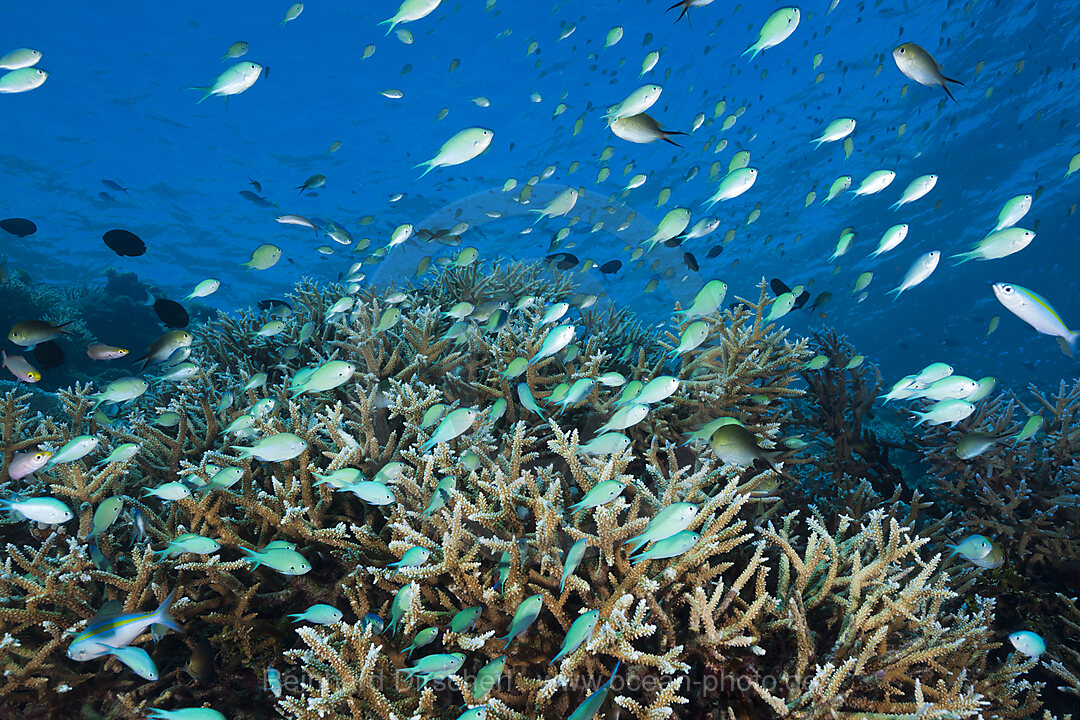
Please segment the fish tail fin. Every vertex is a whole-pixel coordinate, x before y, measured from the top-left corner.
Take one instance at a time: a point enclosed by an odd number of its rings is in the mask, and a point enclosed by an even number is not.
[[[972,259],[975,253],[973,252],[966,252],[950,256],[950,259],[962,258],[953,263],[953,267],[964,263]]]
[[[941,86],[948,96],[953,102],[957,102],[955,97],[953,95],[945,82],[941,82]]]
[[[662,140],[676,147],[682,148],[683,146],[675,142],[668,137],[668,135],[673,134],[686,134],[684,133],[679,133],[671,131],[661,137]]]
[[[959,80],[942,76],[943,78],[946,82],[950,82],[966,87],[966,84]]]
[[[751,54],[750,61],[754,60],[761,51],[756,42],[755,44],[751,46],[741,54],[741,57],[746,56],[748,53]]]
[[[888,294],[896,293],[896,294],[892,301],[895,302],[898,297],[903,293],[904,289],[901,285],[900,287],[895,288],[887,293]]]
[[[809,142],[814,143],[816,143],[814,148],[815,150],[819,148],[824,143],[823,139],[818,138],[811,141]]]
[[[200,104],[209,97],[212,93],[210,86],[194,86],[189,89],[199,91],[204,93],[203,95],[195,104]]]
[[[184,629],[169,613],[169,608],[177,593],[177,589],[174,588],[160,605],[154,614],[154,625],[161,625],[180,633],[184,633]]]
[[[894,211],[900,207],[903,203],[899,200],[891,205],[890,206],[890,210]]]
[[[387,31],[386,35],[389,35],[395,28],[397,23],[394,18],[389,18],[376,24],[378,26],[386,24],[390,25]]]
[[[435,165],[430,161],[426,161],[413,166],[416,168],[425,167],[425,169],[420,176],[421,179],[434,169]]]

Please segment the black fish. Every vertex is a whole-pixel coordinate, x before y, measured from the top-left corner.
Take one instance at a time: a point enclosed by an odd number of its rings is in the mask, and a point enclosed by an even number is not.
[[[709,251],[706,258],[710,259],[714,258],[720,255],[723,251],[723,245],[714,245]]]
[[[110,189],[125,193],[126,194],[128,193],[128,189],[123,187],[118,183],[114,181],[106,179],[101,180],[102,184]]]
[[[259,310],[269,310],[283,306],[293,310],[292,306],[287,301],[276,299],[266,299],[259,301],[258,306]]]
[[[559,270],[570,270],[578,264],[579,260],[574,254],[562,252],[564,253],[556,253],[545,257],[545,261],[549,263],[554,263]]]
[[[681,245],[684,241],[686,237],[680,236],[675,237],[667,240],[663,243],[665,247],[677,247]]]
[[[774,295],[778,296],[790,292],[790,288],[779,279],[774,278],[770,282],[770,287]]]
[[[683,258],[688,268],[692,271],[696,272],[700,269],[697,261],[693,254],[689,252],[685,252]]]
[[[274,207],[273,203],[269,202],[264,198],[249,190],[239,191],[239,195],[261,207]]]
[[[796,299],[793,308],[794,310],[801,309],[809,300],[811,296],[808,291],[804,290]]]
[[[22,237],[26,237],[34,234],[37,230],[37,226],[32,221],[22,218],[10,218],[8,219],[0,220],[0,228],[15,236]]]
[[[616,259],[605,263],[599,266],[598,268],[601,273],[608,274],[616,273],[622,266],[622,262]]]
[[[833,293],[825,291],[820,294],[812,305],[813,309],[820,310],[827,306],[833,297]]]
[[[33,350],[33,355],[38,364],[41,368],[46,370],[58,367],[62,365],[66,359],[63,351],[59,345],[54,341],[46,341],[35,346]]]
[[[153,307],[160,320],[166,327],[173,328],[183,328],[187,326],[189,322],[189,316],[185,309],[177,302],[163,298],[159,298],[155,302]]]
[[[259,181],[249,178],[249,182],[255,189],[256,194],[262,192],[261,184]]]
[[[107,246],[120,256],[136,257],[143,255],[146,251],[146,246],[142,240],[135,234],[123,229],[114,229],[106,232],[103,236],[103,240]]]

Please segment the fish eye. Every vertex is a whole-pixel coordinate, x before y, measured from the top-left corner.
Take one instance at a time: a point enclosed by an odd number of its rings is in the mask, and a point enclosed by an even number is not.
[[[904,54],[906,52],[905,49],[906,48],[901,47],[897,49],[900,54]]]

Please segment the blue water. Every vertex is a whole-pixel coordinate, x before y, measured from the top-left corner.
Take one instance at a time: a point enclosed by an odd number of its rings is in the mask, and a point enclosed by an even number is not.
[[[997,303],[989,287],[994,280],[1018,283],[1046,295],[1067,321],[1080,326],[1074,205],[1080,176],[1062,180],[1069,159],[1080,147],[1076,125],[1075,58],[1080,50],[1076,4],[1063,2],[841,2],[827,17],[825,0],[804,5],[801,24],[791,38],[752,61],[740,57],[775,4],[718,0],[676,24],[665,2],[586,2],[445,2],[428,18],[406,26],[416,38],[410,46],[376,26],[398,2],[309,2],[299,19],[280,27],[288,2],[150,3],[123,0],[111,3],[10,3],[4,10],[1,54],[19,46],[40,49],[50,78],[36,91],[0,96],[3,122],[0,138],[0,215],[32,218],[40,231],[28,239],[0,236],[0,254],[38,283],[102,283],[106,267],[132,272],[177,300],[206,276],[223,280],[209,305],[227,311],[287,293],[301,276],[329,282],[385,242],[400,223],[443,228],[463,219],[474,226],[463,238],[486,258],[541,258],[565,220],[546,220],[527,236],[532,210],[568,185],[584,188],[568,250],[585,259],[625,261],[618,275],[581,274],[582,288],[638,310],[649,322],[664,323],[676,299],[688,304],[703,282],[716,276],[729,283],[731,296],[756,297],[755,285],[763,276],[835,294],[826,318],[800,311],[783,320],[798,334],[827,323],[845,334],[892,379],[942,359],[969,376],[997,375],[1008,388],[1052,384],[1075,373],[1077,365]],[[688,207],[698,220],[715,186],[708,166],[749,148],[760,179],[747,194],[713,208],[722,223],[716,234],[676,249],[656,248],[637,269],[627,256],[672,206]],[[1016,193],[1042,191],[1022,225],[1039,232],[1031,246],[1010,258],[952,268],[946,261],[926,283],[891,303],[887,296],[917,255],[931,249],[960,253],[992,228],[1001,205]],[[647,80],[665,89],[650,113],[671,129],[689,131],[698,112],[708,120],[679,147],[625,143],[606,130],[601,113]],[[238,39],[251,43],[246,59],[269,66],[269,73],[244,94],[202,102],[190,86],[207,85],[232,62],[219,58]],[[938,88],[917,86],[898,72],[889,51],[903,40],[922,44],[964,87],[954,86],[955,104]],[[420,177],[415,165],[433,156],[446,138],[471,125],[496,131],[490,151],[469,163]],[[273,222],[281,212],[335,220],[372,243],[368,251],[318,255],[311,232]],[[421,257],[455,250],[413,239],[368,270],[373,283],[408,281]],[[894,169],[898,179],[881,195],[820,203],[838,174],[861,178],[875,169]],[[846,161],[840,142],[816,149],[808,142],[841,115],[858,119],[853,155]],[[150,246],[146,256],[120,259],[101,243],[101,233],[116,226],[137,232]],[[942,178],[929,196],[896,212],[887,209],[913,177],[931,171]],[[874,262],[864,259],[887,226],[909,222],[912,232],[900,248]],[[284,260],[268,271],[245,273],[240,265],[264,241],[284,248]],[[836,265],[827,260],[844,227],[859,232],[852,251]],[[554,165],[527,207],[513,202],[525,180]],[[238,194],[254,177],[279,210],[258,207]],[[851,283],[865,269],[876,274],[864,303],[850,298]],[[329,179],[316,196],[299,196],[295,187],[315,172]],[[660,62],[643,82],[637,75],[648,51],[660,50]],[[619,190],[637,172],[649,174],[648,183],[621,198]],[[720,257],[705,259],[729,227],[739,229]],[[616,24],[626,29],[620,44],[603,50],[605,35]],[[689,272],[681,257],[689,249],[698,258],[701,272]],[[732,129],[721,132],[723,117],[745,108]],[[630,211],[639,218],[622,234],[613,231]],[[987,323],[1000,314],[1000,330],[986,338]],[[128,195],[104,187],[102,178],[128,187]],[[668,205],[656,208],[658,192],[670,187]],[[405,92],[399,101],[378,94],[392,88]],[[506,179],[517,178],[518,190],[501,193]],[[656,292],[641,296],[652,278],[660,279]],[[746,216],[757,207],[761,217],[747,228]],[[712,118],[718,100],[728,104],[722,116]],[[360,60],[366,45],[376,44],[374,56]],[[602,165],[612,176],[596,184]]]

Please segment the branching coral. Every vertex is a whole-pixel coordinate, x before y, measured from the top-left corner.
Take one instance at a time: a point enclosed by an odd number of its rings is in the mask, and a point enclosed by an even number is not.
[[[66,418],[30,414],[24,396],[7,395],[3,456],[32,447],[56,448],[80,433],[96,436],[101,445],[91,457],[58,465],[20,483],[23,492],[62,498],[78,516],[66,529],[86,538],[104,499],[118,496],[143,526],[124,520],[96,531],[94,544],[22,523],[0,524],[9,552],[0,586],[0,661],[8,672],[0,699],[23,710],[63,702],[134,714],[157,702],[212,701],[242,718],[272,703],[288,718],[456,717],[460,704],[486,703],[490,718],[566,717],[621,662],[615,702],[632,719],[783,714],[799,717],[968,715],[991,706],[1001,717],[1019,717],[1037,704],[1037,688],[1018,679],[1030,662],[991,660],[993,602],[960,602],[938,556],[923,556],[929,539],[911,528],[924,504],[916,495],[908,505],[862,482],[851,485],[866,501],[845,518],[816,509],[803,523],[793,476],[814,466],[780,439],[807,418],[793,408],[809,346],[766,321],[767,295],[703,317],[709,331],[701,346],[674,359],[675,334],[655,335],[631,321],[608,327],[593,313],[562,322],[578,325],[573,344],[550,356],[539,352],[552,327],[541,322],[548,303],[573,297],[570,281],[525,264],[494,269],[456,268],[392,298],[368,288],[348,297],[343,286],[298,285],[280,333],[263,338],[264,313],[241,313],[208,323],[194,349],[195,375],[176,382],[162,380],[108,424],[91,418],[90,388],[81,385],[61,395]],[[101,682],[102,659],[78,664],[64,658],[64,631],[82,628],[109,599],[131,611],[152,608],[173,588],[180,594],[173,613],[189,630],[160,646],[184,654],[209,642],[223,681],[206,686],[202,673],[153,651],[170,685],[140,684],[124,670]],[[621,388],[590,382],[615,369],[640,382],[671,374],[677,390],[625,429],[626,448],[592,456],[579,448],[619,409]],[[771,467],[724,464],[705,442],[687,443],[685,435],[722,416],[740,421],[769,452]],[[683,527],[691,542],[670,557],[638,561],[629,542],[676,502],[696,508]],[[312,567],[295,576],[253,565],[244,555],[273,541],[291,543]],[[400,673],[416,658],[461,652],[461,666],[422,687]],[[296,374],[332,360],[348,361],[352,377],[332,389],[308,392]],[[282,432],[305,442],[298,454],[277,461],[246,458],[239,449]],[[388,484],[394,501],[375,505],[332,478],[342,469]],[[447,315],[458,302],[504,304],[505,317],[492,326]],[[479,411],[451,440],[423,449],[446,411],[465,408]],[[295,625],[284,617],[316,603],[336,605],[346,618],[324,626]],[[572,623],[586,611],[597,611],[595,631],[578,648],[552,663]],[[288,680],[280,699],[262,691],[244,708],[233,693],[261,682],[272,665]],[[153,552],[184,533],[198,533],[221,545],[213,554]],[[473,695],[476,671],[504,654],[503,681],[484,698]],[[539,613],[517,638],[509,635],[518,608],[532,595],[542,599]],[[570,507],[603,483],[621,487],[617,496],[576,513]],[[123,463],[94,464],[95,457],[132,442],[139,451]],[[167,483],[185,483],[191,494],[164,501],[145,491]],[[549,398],[581,379],[587,390],[560,410]],[[480,608],[474,626],[450,630],[451,620],[468,608]],[[415,547],[431,553],[420,565],[389,567]],[[231,488],[206,485],[223,467],[237,469]],[[409,647],[423,628],[439,628],[430,645]],[[586,550],[577,567],[567,568],[570,549],[582,541]],[[840,427],[803,428],[812,443]],[[766,677],[806,680],[779,690]],[[715,682],[725,677],[750,683],[735,690]],[[516,378],[507,368],[535,355]],[[177,415],[166,427],[155,419],[166,409]],[[539,402],[541,417],[523,401],[530,395]],[[852,453],[836,466],[850,475]]]

